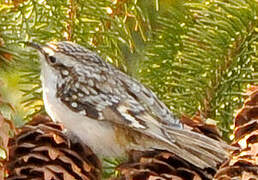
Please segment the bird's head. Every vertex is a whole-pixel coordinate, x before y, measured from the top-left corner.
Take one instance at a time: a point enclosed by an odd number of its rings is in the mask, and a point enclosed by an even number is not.
[[[63,41],[59,42],[50,42],[44,45],[42,45],[32,42],[26,43],[31,47],[37,49],[40,55],[40,59],[42,64],[45,68],[49,68],[53,70],[57,69],[64,67],[72,67],[76,65],[89,66],[99,65],[103,65],[104,62],[102,60],[97,54],[75,43],[67,41]]]

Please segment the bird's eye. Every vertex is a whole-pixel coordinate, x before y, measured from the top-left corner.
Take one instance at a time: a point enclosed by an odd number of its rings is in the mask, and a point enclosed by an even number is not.
[[[56,58],[53,56],[49,56],[49,59],[50,63],[54,63],[52,64],[56,63]]]

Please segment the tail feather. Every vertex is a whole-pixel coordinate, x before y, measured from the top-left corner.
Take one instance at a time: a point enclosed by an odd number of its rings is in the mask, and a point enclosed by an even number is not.
[[[170,135],[174,137],[176,139],[182,141],[180,140],[185,140],[189,139],[191,144],[194,144],[200,147],[202,147],[208,150],[215,151],[218,153],[225,154],[226,150],[225,152],[226,149],[231,149],[231,146],[228,145],[223,142],[218,141],[201,134],[194,132],[186,130],[176,129],[172,129],[174,130],[168,131]]]
[[[171,141],[167,141],[167,140],[163,138],[159,140],[161,140],[164,142],[165,142],[167,148],[165,148],[165,149],[170,151],[175,154],[184,159],[190,163],[199,167],[203,169],[207,167],[211,167],[213,168],[216,166],[215,163],[211,162],[207,163],[206,161],[202,160],[204,158],[200,158],[200,155],[204,153],[201,152],[201,153],[191,149],[191,151],[189,148],[180,146],[178,145],[182,142],[178,142],[176,143]],[[162,149],[164,147],[163,144],[160,148]]]
[[[232,147],[228,145],[223,142],[218,141],[201,134],[186,130],[170,128],[171,129],[167,129],[168,134],[172,137],[171,138],[175,140],[173,147],[170,148],[173,153],[174,149],[174,146],[178,146],[180,150],[177,154],[178,155],[185,159],[194,165],[203,169],[207,167],[210,167],[216,169],[216,166],[221,163],[226,159],[228,158],[229,154],[228,150],[232,149]]]
[[[194,165],[202,169],[210,167],[211,168],[216,169],[218,164],[220,164],[229,157],[229,150],[233,150],[233,148],[225,143],[211,138],[199,133],[194,132],[186,129],[168,126],[161,125],[152,117],[147,114],[146,113],[143,117],[142,113],[138,118],[142,118],[146,124],[148,128],[143,133],[149,136],[156,140],[159,140],[159,143],[155,144],[155,148],[151,142],[150,146],[154,148],[166,149],[184,159]],[[141,134],[143,132],[138,130]]]

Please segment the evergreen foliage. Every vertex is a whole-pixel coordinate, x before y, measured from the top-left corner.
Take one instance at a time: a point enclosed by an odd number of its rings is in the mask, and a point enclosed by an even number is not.
[[[180,8],[173,6],[165,15],[161,15],[156,22],[160,24],[159,28],[154,29],[154,41],[148,44],[147,53],[147,60],[143,61],[139,71],[139,76],[142,81],[151,86],[170,107],[180,114],[194,114],[198,112],[206,119],[215,119],[227,137],[232,121],[234,112],[243,102],[243,91],[249,83],[258,82],[257,75],[257,37],[257,1],[248,0],[244,1],[237,0],[231,1],[220,0],[214,1],[210,0],[199,3],[186,3]]]
[[[104,59],[137,78],[148,86],[178,115],[193,115],[198,112],[206,119],[215,119],[227,139],[231,130],[233,114],[243,101],[243,92],[247,85],[258,82],[258,64],[257,41],[258,34],[257,23],[258,19],[257,10],[257,0],[166,0],[162,1],[156,0],[72,0],[65,1],[59,0],[2,0],[0,4],[0,59],[1,69],[0,76],[5,85],[0,87],[2,94],[8,91],[7,101],[11,101],[18,110],[14,118],[25,116],[29,120],[33,114],[43,110],[39,73],[39,66],[36,53],[25,46],[22,42],[29,41],[44,43],[51,41],[71,40],[98,52]],[[10,77],[16,78],[10,85]]]

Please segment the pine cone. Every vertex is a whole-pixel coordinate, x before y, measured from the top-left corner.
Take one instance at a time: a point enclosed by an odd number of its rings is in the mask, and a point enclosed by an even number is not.
[[[236,179],[249,180],[258,179],[258,160],[257,162],[258,154],[258,96],[258,86],[253,86],[248,94],[249,98],[245,102],[243,107],[237,114],[235,118],[235,131],[234,129],[235,141],[231,144],[240,148],[239,150],[235,150],[232,154],[232,158],[223,165],[217,173],[215,177],[216,180],[225,180]]]
[[[203,134],[207,136],[216,140],[222,141],[221,136],[221,134],[217,128],[218,127],[214,124],[209,124],[203,120],[202,116],[201,115],[199,111],[195,116],[191,118],[186,116],[182,116],[181,118],[181,122],[183,123],[185,128],[187,128],[187,127],[192,131],[197,132],[201,134]]]
[[[15,132],[15,128],[12,122],[4,118],[0,112],[0,149],[5,153],[1,153],[0,164],[0,178],[1,180],[4,179],[5,173],[5,168],[4,166],[6,162],[8,159],[8,147],[9,137],[10,131],[11,131]],[[5,154],[4,155],[4,156],[1,155]],[[6,156],[5,158],[3,157]]]
[[[95,180],[101,178],[100,163],[98,159],[88,147],[78,142],[72,142],[64,133],[63,125],[52,122],[47,116],[36,116],[31,122],[23,127],[15,138],[11,141],[9,145],[10,159],[7,165],[7,169],[9,173],[7,180],[27,180],[31,179],[54,180]]]
[[[165,151],[157,151],[131,151],[129,154],[129,161],[121,165],[117,168],[121,175],[119,178],[115,178],[115,180],[157,180],[155,179],[164,180],[203,180],[212,179],[213,175],[215,174],[215,170],[209,169],[203,170],[196,167],[177,156],[172,153]],[[219,132],[215,125],[211,125],[205,124],[198,114],[192,118],[187,117],[183,116],[181,121],[190,129],[193,131],[204,134],[214,139],[221,140]]]
[[[116,169],[121,173],[121,177],[114,179],[117,180],[175,180],[206,180],[211,179],[214,172],[210,169],[205,171],[195,167],[179,157],[169,152],[161,151],[155,151],[130,151],[130,162],[121,165]]]

